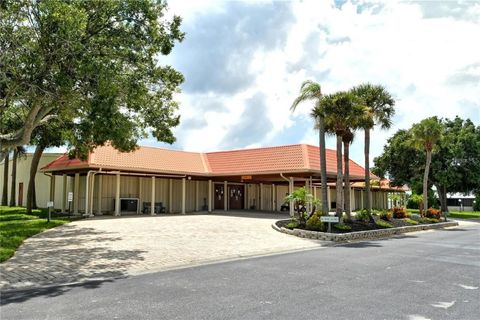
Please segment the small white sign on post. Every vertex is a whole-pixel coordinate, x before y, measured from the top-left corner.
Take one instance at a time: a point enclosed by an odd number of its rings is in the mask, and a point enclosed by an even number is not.
[[[339,222],[339,218],[335,216],[321,216],[320,219],[321,217],[321,222],[337,223]]]
[[[52,201],[47,201],[47,208],[53,208],[54,206],[54,202]]]
[[[73,192],[68,192],[67,202],[68,200],[68,202],[72,202],[73,200]]]

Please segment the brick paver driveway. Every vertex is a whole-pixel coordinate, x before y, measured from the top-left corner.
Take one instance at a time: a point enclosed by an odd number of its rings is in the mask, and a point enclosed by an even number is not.
[[[70,283],[88,280],[122,277],[137,274],[238,258],[312,248],[321,246],[322,242],[294,237],[277,232],[271,228],[272,222],[287,216],[277,214],[237,212],[238,213],[218,214],[172,215],[124,217],[102,217],[74,222],[45,232],[28,239],[19,249],[13,258],[0,265],[1,278],[0,289],[21,288]]]

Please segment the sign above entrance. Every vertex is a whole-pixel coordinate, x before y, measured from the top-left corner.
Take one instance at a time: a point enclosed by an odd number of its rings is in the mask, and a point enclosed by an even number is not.
[[[244,180],[252,180],[252,176],[248,175],[249,176],[241,176],[241,179]]]

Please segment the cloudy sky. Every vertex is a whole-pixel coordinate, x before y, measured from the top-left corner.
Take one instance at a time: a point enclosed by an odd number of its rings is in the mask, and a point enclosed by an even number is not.
[[[178,1],[170,0],[170,12],[181,16],[186,37],[162,63],[172,65],[185,75],[186,80],[178,97],[182,122],[175,130],[177,141],[171,148],[194,151],[206,151],[300,143],[319,144],[309,115],[312,104],[303,104],[293,115],[289,109],[298,92],[303,81],[309,79],[319,82],[325,94],[348,89],[365,81],[384,85],[396,98],[396,112],[393,129],[387,131],[375,130],[372,137],[372,157],[379,155],[387,138],[400,128],[406,128],[428,116],[452,117],[458,115],[480,124],[480,1],[336,1]],[[352,159],[362,163],[363,135],[358,132],[352,147]],[[141,145],[166,146],[151,139],[141,141]],[[328,138],[327,145],[332,148],[336,145],[333,138]]]

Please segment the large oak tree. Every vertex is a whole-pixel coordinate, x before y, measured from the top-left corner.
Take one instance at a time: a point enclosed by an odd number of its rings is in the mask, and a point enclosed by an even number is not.
[[[181,18],[174,16],[168,20],[165,16],[167,4],[163,1],[133,0],[118,1],[114,0],[79,0],[57,1],[8,0],[0,2],[0,117],[4,117],[9,109],[16,108],[16,117],[21,117],[23,126],[12,129],[0,128],[0,153],[29,143],[34,129],[55,118],[75,119],[67,138],[70,148],[83,156],[91,149],[108,141],[120,151],[129,151],[135,148],[137,140],[150,132],[158,140],[171,143],[175,140],[171,129],[179,123],[174,95],[183,81],[183,76],[171,67],[162,65],[162,57],[170,53],[176,41],[181,41],[185,35],[179,29]]]

